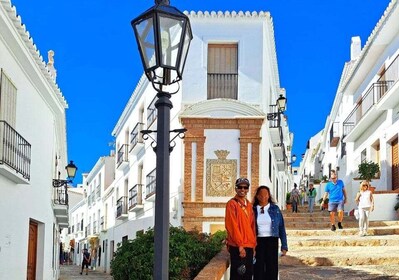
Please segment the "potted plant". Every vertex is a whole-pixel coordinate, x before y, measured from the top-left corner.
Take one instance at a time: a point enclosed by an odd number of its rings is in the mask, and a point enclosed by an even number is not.
[[[394,209],[397,213],[397,214],[399,218],[399,193],[397,196],[397,201],[394,207]]]
[[[291,193],[289,192],[287,192],[286,195],[286,209],[288,210],[292,209],[291,197]]]
[[[313,185],[314,183],[316,185],[317,183],[317,185],[321,183],[321,180],[319,179],[314,179],[313,181]]]
[[[322,182],[325,182],[323,183],[328,182],[328,176],[327,175],[323,175],[322,180]]]
[[[369,182],[369,184],[374,177],[375,179],[376,174],[380,171],[379,165],[376,163],[372,161],[365,161],[358,165],[359,180],[360,179],[365,180]],[[375,188],[370,186],[370,190],[373,192]]]

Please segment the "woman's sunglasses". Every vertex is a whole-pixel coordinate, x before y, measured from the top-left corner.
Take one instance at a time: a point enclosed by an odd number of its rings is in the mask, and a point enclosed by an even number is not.
[[[247,190],[250,188],[247,186],[236,186],[237,189],[243,189]]]

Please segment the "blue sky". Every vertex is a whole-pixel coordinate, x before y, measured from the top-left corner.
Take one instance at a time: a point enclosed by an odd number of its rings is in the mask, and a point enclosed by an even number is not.
[[[142,68],[133,32],[130,25],[131,20],[153,5],[155,1],[145,0],[118,1],[100,0],[70,0],[66,1],[44,0],[12,0],[22,20],[44,58],[47,62],[47,51],[51,49],[55,51],[55,66],[58,72],[57,81],[69,105],[67,112],[67,125],[68,157],[76,163],[79,172],[74,182],[81,182],[81,172],[89,172],[99,158],[110,153],[113,138],[111,133],[135,86],[142,74]],[[200,1],[170,0],[172,5],[183,11],[269,11],[273,17],[281,87],[286,89],[288,104],[286,112],[290,128],[294,135],[293,153],[297,155],[299,164],[300,155],[304,153],[308,139],[322,129],[333,102],[339,80],[344,63],[350,59],[350,42],[352,36],[360,36],[363,47],[371,32],[390,2],[389,0],[333,0],[204,0]]]

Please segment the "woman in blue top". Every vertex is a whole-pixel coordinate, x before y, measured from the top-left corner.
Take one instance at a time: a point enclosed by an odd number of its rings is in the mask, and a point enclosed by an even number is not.
[[[270,189],[266,186],[258,186],[255,196],[253,204],[255,219],[257,237],[256,256],[256,262],[254,266],[254,280],[278,280],[278,252],[279,238],[281,241],[281,247],[280,251],[282,256],[286,255],[288,250],[286,233],[283,216],[278,206],[274,202],[270,194]]]

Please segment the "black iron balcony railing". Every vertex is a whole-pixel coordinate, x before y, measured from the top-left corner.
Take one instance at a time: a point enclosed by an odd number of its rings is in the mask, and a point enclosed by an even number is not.
[[[67,185],[62,185],[59,187],[55,187],[54,189],[54,193],[55,197],[54,200],[54,204],[63,205],[68,205],[68,198]]]
[[[339,122],[334,122],[331,127],[330,132],[330,147],[336,147],[338,145],[340,137],[339,132]]]
[[[267,115],[267,118],[269,122],[269,128],[277,128],[281,127],[281,113],[278,109],[278,106],[276,105],[270,105],[270,111]]]
[[[30,180],[31,149],[31,145],[19,134],[5,121],[0,120],[0,164],[5,164],[16,171],[16,172],[21,174],[25,179]]]
[[[127,214],[127,197],[125,196],[123,196],[119,198],[116,205],[116,218],[120,217]]]
[[[128,144],[123,144],[119,149],[117,155],[117,166],[120,166],[123,162],[127,162],[128,160]]]
[[[207,83],[208,99],[221,98],[225,98],[238,99],[238,73],[208,73],[207,77]]]
[[[142,143],[143,141],[142,136],[143,135],[139,132],[144,129],[143,127],[143,123],[139,122],[138,122],[131,132],[130,135],[130,152],[138,143]]]
[[[157,98],[154,98],[149,106],[148,105],[147,112],[147,127],[150,127],[155,120],[156,120],[157,116],[157,110],[155,106],[155,101],[156,103]]]
[[[155,169],[149,173],[146,177],[146,199],[154,194],[155,194],[156,186],[156,169]]]
[[[138,205],[141,205],[142,203],[142,189],[143,185],[141,184],[136,184],[136,185],[132,187],[129,191],[129,209],[131,209]]]
[[[386,69],[381,75],[379,79],[378,78],[378,82],[386,81],[390,81],[389,85],[388,83],[387,92],[399,79],[399,54]],[[385,94],[385,92],[381,92],[384,94]]]
[[[350,133],[359,122],[366,113],[372,108],[374,104],[378,103],[382,96],[392,87],[393,81],[379,81],[372,84],[365,94],[363,96],[360,101],[358,101],[355,107],[343,123],[343,131],[344,137]]]

